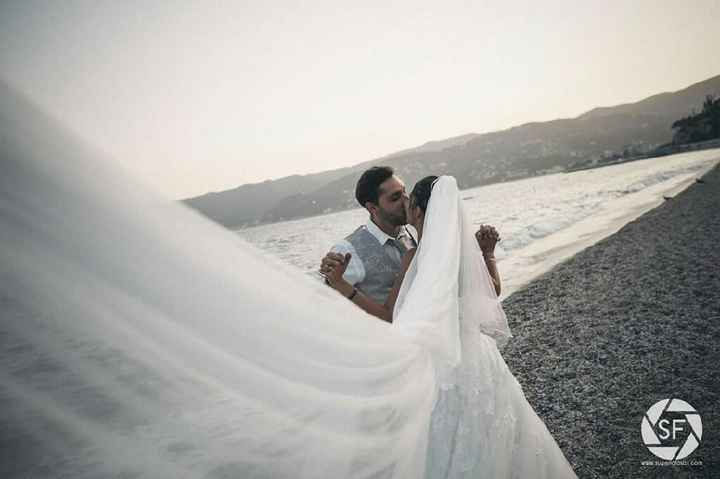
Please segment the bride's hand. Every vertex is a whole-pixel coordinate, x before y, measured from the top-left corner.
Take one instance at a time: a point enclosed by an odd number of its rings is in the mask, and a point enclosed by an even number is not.
[[[496,243],[500,241],[499,233],[497,231],[493,226],[481,224],[479,230],[474,234],[482,251],[483,255],[494,254]]]

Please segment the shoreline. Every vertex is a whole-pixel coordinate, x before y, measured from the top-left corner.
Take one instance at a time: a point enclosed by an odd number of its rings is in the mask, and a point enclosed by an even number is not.
[[[568,173],[621,164],[634,161],[651,159],[683,153],[707,150],[720,148],[720,139],[712,139],[694,143],[689,143],[678,145],[666,144],[646,154],[628,157],[617,160],[595,165],[568,169],[563,173]]]
[[[695,183],[667,201],[624,225],[620,230],[574,255],[507,297],[503,303],[514,337],[501,353],[522,387],[528,400],[550,430],[579,477],[707,477],[720,475],[720,415],[716,409],[720,399],[720,215],[720,164],[702,176],[704,183]],[[658,400],[672,397],[684,399],[700,412],[705,433],[698,449],[686,460],[703,462],[703,466],[642,466],[642,461],[657,460],[643,444],[639,426],[647,409]]]
[[[625,225],[662,204],[667,196],[673,197],[693,185],[698,178],[706,174],[720,164],[720,150],[718,156],[713,162],[697,172],[654,185],[628,196],[612,200],[613,207],[606,207],[601,211],[566,228],[561,229],[511,253],[508,257],[498,261],[498,266],[503,272],[503,265],[508,266],[512,269],[521,269],[525,271],[524,275],[512,278],[503,285],[503,301],[554,267],[581,251],[616,233]],[[619,215],[614,212],[619,209],[624,212]],[[517,267],[522,264],[530,265],[522,268]]]
[[[689,151],[678,151],[678,152],[650,157],[638,157],[619,162],[595,165],[590,167],[551,172],[546,172],[533,175],[509,178],[504,180],[481,184],[459,190],[461,194],[466,191],[482,187],[498,184],[503,184],[516,182],[533,178],[537,178],[549,175],[555,175],[572,173],[580,171],[591,170],[613,166],[631,162],[658,158],[664,156],[670,156],[674,154],[685,153]],[[223,226],[228,230],[236,233],[245,230],[281,223],[288,223],[335,214],[344,213],[357,209],[363,209],[358,207],[336,210],[331,212],[306,215],[275,221],[269,221],[231,226]],[[691,151],[700,151],[716,149],[720,152],[720,145]]]
[[[720,245],[720,164],[702,176],[704,183],[693,183],[683,191],[621,227],[618,231],[573,255],[508,296],[503,302],[514,337],[501,353],[522,387],[528,400],[546,424],[580,477],[704,477],[720,474],[719,413],[715,410],[720,400]],[[702,466],[645,467],[640,463],[657,459],[643,444],[639,425],[648,407],[669,396],[684,399],[700,412],[706,434],[688,461],[702,461]]]

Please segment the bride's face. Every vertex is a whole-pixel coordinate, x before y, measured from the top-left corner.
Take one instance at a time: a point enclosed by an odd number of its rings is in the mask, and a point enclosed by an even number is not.
[[[419,231],[422,226],[424,219],[424,213],[421,208],[417,207],[415,204],[415,198],[411,195],[409,199],[406,203],[406,215],[408,223],[412,225],[415,229]]]

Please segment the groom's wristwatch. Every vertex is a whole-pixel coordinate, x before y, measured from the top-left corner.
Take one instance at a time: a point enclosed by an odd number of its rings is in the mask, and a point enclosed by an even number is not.
[[[349,299],[351,302],[353,299],[356,295],[358,291],[356,287],[353,287],[353,290],[352,293],[346,298]]]

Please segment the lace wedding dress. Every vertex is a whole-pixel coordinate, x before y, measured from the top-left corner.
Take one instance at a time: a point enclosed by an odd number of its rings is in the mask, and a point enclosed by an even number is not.
[[[402,285],[394,312],[394,325],[412,341],[421,344],[432,353],[438,382],[439,396],[432,415],[425,477],[430,478],[573,478],[575,474],[544,424],[534,412],[498,350],[511,336],[502,307],[496,295],[474,234],[474,229],[461,200],[455,179],[443,175],[434,185],[425,216],[422,239]]]
[[[465,277],[434,283],[423,271],[436,262],[432,234],[424,238],[414,266],[414,286],[404,292],[397,326],[370,317],[330,289],[261,252],[238,237],[181,204],[155,194],[101,154],[81,142],[0,81],[0,362],[0,477],[145,478],[387,478],[460,477],[570,477],[572,472],[541,422],[532,411],[494,346],[492,315],[483,316],[476,329],[463,308],[498,305],[489,295],[482,303],[463,301]],[[503,337],[501,321],[495,336]]]

